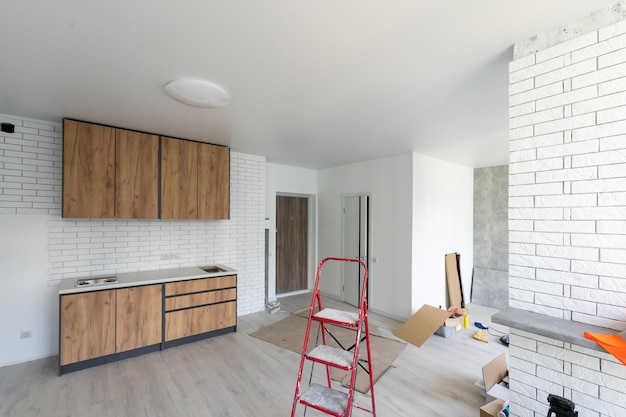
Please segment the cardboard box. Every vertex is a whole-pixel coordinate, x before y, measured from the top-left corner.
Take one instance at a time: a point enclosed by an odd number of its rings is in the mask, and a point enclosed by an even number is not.
[[[498,413],[503,409],[505,405],[505,401],[501,399],[496,399],[486,404],[480,408],[480,417],[498,417]]]
[[[510,393],[508,387],[508,367],[506,355],[503,353],[487,364],[482,368],[483,378],[483,382],[485,389],[487,403],[493,402],[494,400],[499,399],[506,401],[510,400]]]

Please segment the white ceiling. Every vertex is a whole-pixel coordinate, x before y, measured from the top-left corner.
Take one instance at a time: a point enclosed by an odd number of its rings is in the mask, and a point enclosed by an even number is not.
[[[230,146],[235,151],[266,156],[269,162],[313,168],[322,168],[413,151],[477,168],[508,163],[508,67],[514,43],[605,8],[616,1],[596,0],[155,0],[4,0],[0,9],[0,113],[52,121],[67,117]],[[222,109],[202,109],[185,106],[164,95],[162,88],[167,81],[183,77],[199,77],[219,84],[231,94],[232,104]]]

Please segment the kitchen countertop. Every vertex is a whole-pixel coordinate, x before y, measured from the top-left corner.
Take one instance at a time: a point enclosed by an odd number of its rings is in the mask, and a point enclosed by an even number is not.
[[[95,279],[99,276],[91,276],[62,279],[59,289],[59,295],[121,288],[144,285],[155,284],[200,278],[215,277],[236,274],[237,271],[227,266],[215,264],[224,271],[207,273],[201,268],[206,266],[196,267],[188,267],[154,270],[128,273],[108,274],[106,276],[116,276],[119,282],[76,287],[75,284],[78,279]]]

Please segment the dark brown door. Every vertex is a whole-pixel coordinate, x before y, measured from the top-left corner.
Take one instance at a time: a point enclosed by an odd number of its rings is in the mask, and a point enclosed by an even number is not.
[[[280,294],[307,289],[308,241],[308,199],[304,197],[298,197],[276,196],[276,222],[277,226],[276,245],[276,294]]]

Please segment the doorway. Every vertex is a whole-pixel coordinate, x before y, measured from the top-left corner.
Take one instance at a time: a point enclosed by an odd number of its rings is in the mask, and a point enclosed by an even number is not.
[[[343,257],[357,259],[363,261],[369,270],[369,259],[370,237],[369,229],[370,211],[370,195],[343,196]],[[359,263],[349,262],[344,262],[342,267],[343,285],[343,298],[345,302],[358,307],[360,302],[363,272],[363,268]]]
[[[276,295],[308,289],[308,213],[309,202],[307,197],[277,196],[276,201]]]

